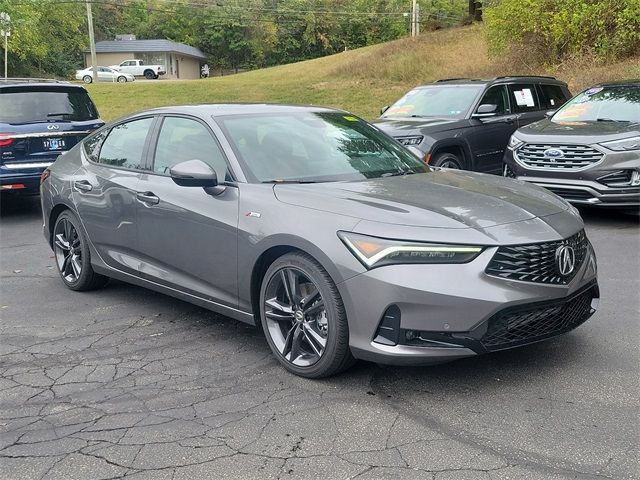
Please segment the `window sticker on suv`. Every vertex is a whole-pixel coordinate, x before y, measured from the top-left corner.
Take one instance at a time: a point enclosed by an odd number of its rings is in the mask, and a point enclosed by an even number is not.
[[[531,90],[528,88],[524,88],[521,90],[514,90],[514,94],[516,101],[517,105],[521,106],[534,107],[535,103]]]

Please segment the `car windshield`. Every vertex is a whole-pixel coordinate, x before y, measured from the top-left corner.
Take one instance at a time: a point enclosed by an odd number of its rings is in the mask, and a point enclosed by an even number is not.
[[[8,88],[0,90],[0,122],[12,124],[20,124],[38,122],[45,122],[51,120],[82,121],[94,120],[98,118],[96,108],[85,90],[78,88],[40,87],[20,87],[16,88]]]
[[[574,122],[614,121],[621,122],[640,122],[640,85],[636,86],[616,86],[591,88],[579,94],[568,102],[552,116],[552,121],[557,123]]]
[[[249,170],[251,180],[261,182],[312,182],[357,180],[424,172],[430,169],[398,143],[364,121],[349,114],[336,112],[298,112],[294,113],[272,113],[256,115],[238,115],[219,117],[218,120],[234,150]]]
[[[417,88],[409,92],[389,108],[381,117],[440,117],[461,118],[462,119],[484,87],[470,85],[452,86],[438,85]]]

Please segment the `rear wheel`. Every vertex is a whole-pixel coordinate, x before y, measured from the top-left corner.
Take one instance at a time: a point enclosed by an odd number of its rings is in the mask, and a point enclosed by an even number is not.
[[[154,72],[150,70],[146,70],[144,73],[145,78],[149,80],[151,79],[155,79],[156,77],[155,73]]]
[[[278,258],[268,269],[263,279],[260,298],[262,326],[271,349],[278,360],[287,370],[297,375],[309,378],[320,378],[335,374],[349,367],[354,361],[349,349],[348,325],[343,303],[335,285],[328,273],[311,257],[302,253],[291,253]]]
[[[118,82],[121,83],[125,83],[127,81],[126,77],[122,76],[119,76],[117,79]]]
[[[93,80],[91,76],[90,75],[86,75],[83,77],[83,81],[88,84],[91,83],[92,83]]]
[[[461,159],[456,155],[452,153],[448,152],[437,154],[432,162],[430,162],[430,165],[437,167],[447,168],[452,169],[463,169],[463,163]]]
[[[56,220],[53,232],[53,237],[55,258],[58,271],[65,285],[72,290],[83,291],[99,288],[105,285],[108,281],[108,277],[95,273],[90,263],[90,253],[86,236],[80,227],[79,221],[75,215],[68,210],[61,213]]]

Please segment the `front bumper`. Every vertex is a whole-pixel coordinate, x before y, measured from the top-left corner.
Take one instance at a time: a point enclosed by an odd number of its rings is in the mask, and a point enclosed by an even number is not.
[[[339,285],[349,320],[351,350],[356,358],[387,364],[402,365],[423,365],[434,364],[536,342],[568,332],[588,319],[596,310],[599,297],[595,255],[591,245],[573,280],[567,285],[544,284],[499,278],[484,273],[486,268],[496,251],[495,247],[487,249],[471,263],[456,265],[396,265],[377,268],[351,278]],[[390,342],[380,337],[381,328],[392,323],[385,323],[395,314],[390,312],[399,312],[397,342]]]
[[[601,179],[606,176],[619,171],[636,172],[640,175],[640,157],[636,153],[628,152],[607,153],[602,160],[595,165],[586,169],[578,171],[545,170],[527,168],[515,160],[513,150],[507,149],[504,158],[505,169],[504,174],[519,180],[534,183],[551,191],[573,204],[618,208],[635,208],[640,206],[640,185],[634,184],[616,186],[608,185]]]

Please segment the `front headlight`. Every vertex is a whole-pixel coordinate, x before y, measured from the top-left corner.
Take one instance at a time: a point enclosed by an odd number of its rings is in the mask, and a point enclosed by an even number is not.
[[[523,141],[518,138],[514,133],[510,138],[508,144],[508,148],[514,150],[524,143]]]
[[[421,144],[424,139],[424,136],[406,136],[404,137],[395,137],[397,141],[398,141],[405,146],[413,146]]]
[[[623,151],[640,150],[640,136],[634,137],[608,142],[601,143],[601,145],[611,150],[618,151]]]
[[[368,268],[394,264],[457,264],[469,262],[478,256],[484,248],[480,246],[409,242],[374,237],[358,234],[338,231],[338,235],[352,253]]]

